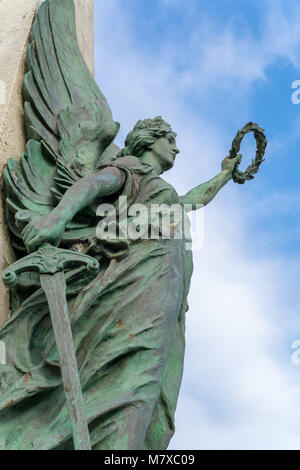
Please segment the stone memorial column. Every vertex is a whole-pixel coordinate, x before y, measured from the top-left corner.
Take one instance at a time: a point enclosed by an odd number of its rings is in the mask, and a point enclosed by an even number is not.
[[[37,0],[0,0],[0,131],[0,170],[1,174],[8,157],[19,159],[25,148],[25,140],[23,124],[22,84],[25,68],[25,55],[36,10],[43,1]],[[94,74],[94,0],[75,0],[77,24],[77,33],[81,50],[90,69]],[[1,197],[0,212],[0,274],[13,260],[13,254],[11,250],[5,225],[2,201]],[[0,279],[0,326],[5,322],[9,315],[9,294]]]

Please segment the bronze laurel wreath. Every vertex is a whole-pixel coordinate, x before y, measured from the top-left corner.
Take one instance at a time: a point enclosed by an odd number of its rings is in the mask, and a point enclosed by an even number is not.
[[[264,130],[260,128],[256,123],[249,122],[238,132],[234,140],[233,140],[231,149],[229,154],[230,158],[236,157],[240,149],[241,143],[245,135],[250,132],[253,132],[257,144],[255,160],[253,158],[252,162],[244,172],[239,171],[238,168],[241,162],[238,162],[233,172],[233,180],[235,183],[242,184],[254,178],[253,175],[257,173],[260,166],[264,159],[265,150],[268,142],[264,134]]]

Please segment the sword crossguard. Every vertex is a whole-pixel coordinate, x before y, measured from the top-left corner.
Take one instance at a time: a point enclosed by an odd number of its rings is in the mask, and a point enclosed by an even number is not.
[[[97,272],[99,269],[99,264],[97,260],[87,255],[70,250],[58,248],[46,243],[35,252],[17,261],[7,268],[4,271],[2,275],[3,281],[7,287],[12,288],[18,284],[20,274],[27,272],[36,272],[40,274],[46,274],[53,275],[58,272],[63,271],[68,267],[75,267],[78,265],[85,265],[88,272]]]

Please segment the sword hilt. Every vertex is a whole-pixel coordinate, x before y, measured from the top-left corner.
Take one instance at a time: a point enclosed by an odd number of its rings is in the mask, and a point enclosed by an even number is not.
[[[27,272],[36,272],[40,274],[47,274],[51,275],[64,270],[69,267],[75,267],[79,265],[85,265],[87,271],[96,273],[99,268],[99,264],[97,260],[87,255],[70,250],[58,248],[48,243],[41,246],[36,252],[32,253],[17,261],[3,271],[2,277],[4,283],[7,287],[11,288],[15,287],[20,281],[20,274]]]

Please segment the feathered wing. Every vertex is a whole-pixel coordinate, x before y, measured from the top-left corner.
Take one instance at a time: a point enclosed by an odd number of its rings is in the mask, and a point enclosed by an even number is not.
[[[19,249],[24,249],[21,235],[15,223],[15,213],[20,210],[27,209],[38,214],[45,214],[51,211],[66,190],[78,179],[93,172],[99,164],[102,155],[113,141],[119,129],[119,125],[113,121],[111,111],[106,100],[88,69],[79,48],[76,32],[74,0],[46,0],[40,7],[32,29],[31,43],[28,47],[26,69],[23,85],[25,124],[27,142],[26,151],[19,162],[10,159],[4,172],[4,187],[6,195],[7,220],[13,237],[13,245]]]

